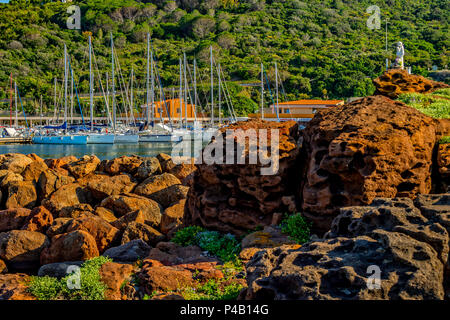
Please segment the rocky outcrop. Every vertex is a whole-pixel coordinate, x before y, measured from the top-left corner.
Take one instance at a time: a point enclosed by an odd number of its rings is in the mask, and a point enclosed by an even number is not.
[[[148,178],[153,175],[158,175],[162,173],[161,165],[160,164],[158,159],[154,157],[149,157],[151,158],[145,158],[138,168],[136,173],[136,177],[140,180],[144,180]]]
[[[42,201],[42,204],[52,212],[57,213],[65,208],[69,208],[82,203],[88,203],[92,201],[91,197],[84,187],[77,183],[72,183],[63,186],[58,189],[48,198]]]
[[[140,239],[136,239],[138,240],[133,240],[124,244],[120,246],[111,248],[105,251],[102,255],[112,259],[116,262],[135,262],[140,259],[143,259],[148,256],[149,252],[150,252],[151,248],[147,243]]]
[[[36,298],[28,292],[28,285],[30,278],[27,274],[8,274],[0,275],[0,300],[36,300]]]
[[[378,94],[386,96],[390,98],[397,98],[400,94],[409,92],[422,93],[429,93],[441,88],[449,88],[447,84],[430,80],[422,76],[409,74],[406,70],[398,69],[392,69],[385,72],[379,77],[373,80],[376,90],[375,94]]]
[[[48,228],[52,225],[53,221],[53,216],[44,206],[40,206],[33,209],[25,221],[25,223],[22,228],[24,230],[40,232],[45,234]]]
[[[99,158],[93,155],[92,156],[88,156],[86,155],[76,161],[70,162],[67,167],[69,172],[77,179],[88,175],[96,170],[100,162]]]
[[[105,164],[103,170],[107,173],[112,175],[116,175],[122,173],[126,173],[132,175],[136,173],[143,161],[140,157],[134,156],[123,156],[107,161]]]
[[[437,183],[439,184],[438,188],[445,192],[450,192],[450,143],[445,144],[440,144],[438,148],[437,164],[439,176]]]
[[[124,230],[121,242],[122,245],[134,240],[140,239],[147,243],[151,245],[155,245],[165,239],[164,235],[162,233],[146,224],[137,222],[130,222]]]
[[[298,134],[298,125],[294,122],[273,122],[257,120],[251,120],[246,122],[240,122],[226,128],[235,134],[227,137],[225,128],[221,131],[222,141],[218,138],[206,147],[211,150],[217,147],[232,152],[226,148],[227,140],[233,146],[235,156],[237,148],[243,148],[244,164],[226,165],[226,154],[218,155],[216,164],[199,164],[193,176],[192,184],[187,199],[187,209],[183,221],[187,225],[195,224],[225,232],[229,232],[241,235],[257,226],[263,226],[271,224],[273,214],[277,212],[288,212],[288,208],[281,199],[286,196],[295,195],[298,183],[298,173],[296,167],[299,153]],[[262,169],[267,169],[268,165],[261,162],[261,156],[255,164],[248,164],[255,154],[244,135],[252,133],[245,130],[254,130],[262,141],[265,141],[270,150],[272,139],[270,130],[267,134],[268,138],[264,139],[264,132],[258,129],[279,129],[279,142],[277,150],[279,154],[279,166],[269,175],[262,175]],[[263,149],[264,144],[260,144],[257,149],[267,157]],[[219,160],[223,164],[218,164]]]
[[[30,181],[21,181],[19,182],[11,183],[8,188],[8,197],[6,203],[6,208],[10,209],[17,208],[32,208],[36,205],[37,201],[37,194],[34,182]]]
[[[429,193],[431,189],[431,172],[433,151],[437,138],[435,121],[416,110],[405,105],[382,96],[374,96],[361,99],[343,106],[327,109],[317,114],[308,124],[303,133],[304,140],[302,153],[303,157],[302,199],[302,207],[306,216],[315,222],[315,227],[325,232],[329,229],[332,219],[339,213],[339,208],[347,206],[368,204],[376,197],[413,197],[420,193]]]
[[[11,209],[5,210],[0,211],[0,232],[2,232],[21,229],[30,215],[31,210],[23,208],[19,208],[15,209]]]
[[[331,229],[324,239],[310,242],[297,249],[282,247],[258,251],[247,265],[248,288],[244,297],[248,299],[297,299],[356,300],[401,299],[405,300],[444,299],[448,275],[449,232],[440,222],[445,209],[439,206],[439,200],[425,196],[420,202],[422,207],[416,208],[411,199],[404,198],[390,199],[376,198],[370,206],[342,208],[341,214],[334,219]],[[445,202],[450,195],[437,196]],[[379,274],[379,283],[373,279]],[[444,215],[449,216],[449,210]]]
[[[123,264],[111,262],[107,262],[101,266],[99,272],[101,281],[106,285],[105,296],[105,300],[125,300],[126,298],[121,294],[121,289],[124,284],[131,279],[131,276],[134,270],[134,266],[127,264]]]
[[[27,155],[12,153],[14,154],[4,154],[0,155],[0,170],[7,170],[13,173],[20,174],[22,173],[29,164],[33,162],[32,158],[25,156]]]
[[[116,176],[111,177],[106,175],[102,175],[95,179],[91,179],[87,184],[89,190],[96,199],[102,200],[108,196],[115,195],[132,192],[136,184],[129,175],[125,174],[121,174]]]

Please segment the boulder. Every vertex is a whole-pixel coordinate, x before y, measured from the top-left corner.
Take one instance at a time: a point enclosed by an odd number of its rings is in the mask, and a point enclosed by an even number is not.
[[[48,166],[42,161],[34,161],[28,165],[22,173],[22,174],[24,181],[31,181],[35,183],[37,183],[39,179],[42,172],[49,170]]]
[[[247,299],[272,299],[291,300],[295,299],[352,300],[427,300],[431,299],[443,300],[445,291],[444,276],[448,258],[448,245],[449,235],[447,231],[437,220],[436,210],[430,209],[430,218],[424,216],[419,208],[415,207],[412,200],[405,198],[387,199],[377,198],[368,206],[351,207],[343,208],[332,224],[332,228],[323,239],[312,241],[299,248],[285,246],[258,251],[246,266],[248,287],[244,296]],[[371,289],[368,285],[377,269],[380,275],[379,289]],[[437,208],[436,200],[428,199]]]
[[[28,284],[30,280],[30,276],[25,274],[17,273],[15,274],[6,274],[0,275],[0,300],[37,300],[28,290]]]
[[[37,187],[40,200],[41,199],[48,198],[51,194],[65,185],[70,184],[74,182],[74,178],[66,175],[63,175],[59,172],[53,169],[42,172],[38,180]]]
[[[184,214],[186,201],[187,200],[183,199],[178,201],[169,207],[165,209],[161,219],[161,224],[160,226],[161,232],[167,235],[182,225],[182,219]]]
[[[216,138],[207,146],[208,150],[226,150],[228,154],[234,153],[236,162],[238,150],[242,149],[243,163],[231,165],[226,163],[226,154],[218,152],[216,164],[205,163],[197,165],[197,169],[193,175],[193,181],[187,197],[187,206],[183,223],[187,225],[197,225],[227,233],[242,235],[258,226],[270,225],[274,214],[280,212],[289,212],[289,206],[282,201],[283,197],[294,196],[299,184],[298,162],[299,148],[298,137],[299,139],[298,124],[293,121],[280,122],[257,120],[251,120],[244,122],[239,122],[221,130]],[[266,149],[271,149],[273,145],[272,171],[269,167],[270,159],[267,158]],[[245,138],[253,134],[256,140],[265,142],[257,146]],[[255,149],[259,151],[260,155],[256,161],[249,162],[254,159]],[[274,135],[277,131],[270,130],[278,130],[278,145]],[[235,146],[233,150],[227,150],[227,145]],[[279,157],[275,156],[278,151]]]
[[[42,201],[42,204],[52,212],[57,213],[64,208],[68,207],[72,207],[81,203],[87,203],[91,202],[91,198],[89,193],[83,187],[76,183],[71,183],[62,186],[52,194],[49,198]]]
[[[375,94],[378,95],[378,94],[386,96],[390,98],[396,99],[400,94],[412,92],[415,93],[429,93],[441,88],[449,88],[447,84],[430,80],[422,76],[410,74],[405,70],[399,69],[392,69],[387,71],[386,71],[379,77],[373,80],[376,90]]]
[[[8,188],[8,197],[6,201],[6,208],[10,209],[15,208],[32,208],[36,205],[37,201],[37,194],[34,182],[30,181],[24,181],[20,182],[11,183]]]
[[[139,259],[143,259],[147,257],[151,249],[149,245],[141,239],[137,239],[126,243],[120,246],[111,248],[106,250],[102,255],[111,258],[115,262],[127,262],[132,263],[138,261]]]
[[[136,177],[141,181],[146,179],[153,175],[158,175],[162,173],[161,167],[159,162],[157,158],[153,157],[148,157],[150,158],[145,158],[138,168],[136,173]]]
[[[186,199],[189,189],[189,187],[177,184],[166,188],[146,196],[160,204],[163,208],[167,208],[181,200]]]
[[[134,270],[134,266],[127,264],[122,264],[111,262],[107,262],[101,266],[99,272],[101,281],[106,284],[105,297],[106,300],[124,300],[121,291],[123,284],[129,281]]]
[[[94,216],[89,216],[87,217],[81,217],[71,220],[67,228],[67,232],[77,231],[78,230],[87,232],[95,239],[98,250],[101,254],[103,252],[115,243],[119,238],[120,234],[118,229],[112,226],[100,217]]]
[[[57,171],[60,169],[66,169],[70,163],[74,162],[78,160],[75,156],[67,156],[57,159],[45,159],[44,161],[47,166],[51,169],[55,169]]]
[[[94,155],[90,156],[85,155],[78,160],[73,162],[70,162],[67,166],[68,171],[77,179],[88,175],[96,170],[100,162],[99,158]]]
[[[54,236],[51,240],[51,246],[42,251],[40,259],[42,265],[59,262],[72,261],[84,261],[99,256],[99,251],[98,251],[95,239],[87,232],[80,230]]]
[[[0,260],[0,274],[4,274],[8,272],[8,270],[6,264],[3,260]]]
[[[132,175],[134,175],[143,161],[141,157],[135,156],[123,156],[107,161],[105,164],[103,170],[107,173],[112,175],[116,175],[122,173],[126,173]]]
[[[75,266],[77,267],[81,267],[83,263],[82,261],[76,261],[72,262],[66,262],[54,263],[46,264],[40,267],[38,271],[38,276],[41,277],[47,276],[60,279],[66,276],[71,273],[71,269]]]
[[[32,160],[35,161],[40,162],[44,162],[44,160],[40,157],[34,153],[29,154],[25,155]]]
[[[94,210],[91,205],[84,203],[80,203],[72,206],[68,206],[61,209],[58,214],[58,217],[63,218],[76,218],[88,216],[93,216],[94,214]]]
[[[169,172],[172,168],[176,166],[176,165],[173,161],[170,155],[164,154],[165,153],[161,153],[159,154],[158,154],[156,158],[157,158],[160,164],[163,173],[164,172]]]
[[[95,179],[87,183],[87,188],[91,191],[93,196],[97,199],[102,200],[108,196],[115,195],[132,192],[136,184],[129,175],[125,174],[121,174],[116,176],[111,177],[106,175],[102,175],[100,179]]]
[[[44,206],[40,206],[33,209],[25,221],[25,223],[22,228],[24,230],[40,232],[45,234],[47,230],[53,223],[53,216]]]
[[[5,261],[10,268],[21,270],[27,270],[35,268],[39,266],[39,258],[41,253],[49,244],[49,240],[45,235],[38,232],[35,232],[23,230],[14,230],[0,234],[0,258]]]
[[[315,228],[320,231],[327,231],[333,219],[342,207],[369,204],[376,197],[414,197],[420,193],[428,193],[431,189],[431,172],[433,149],[437,138],[435,123],[433,119],[406,105],[382,96],[373,96],[361,99],[345,105],[320,111],[307,125],[303,133],[303,146],[302,187],[299,196],[302,200],[303,214],[315,222]]]
[[[183,185],[188,185],[190,181],[191,181],[193,177],[193,173],[197,170],[197,167],[193,164],[180,163],[168,171],[169,173],[174,175],[176,177],[181,181],[182,181]]]
[[[0,170],[1,176],[0,174],[1,180],[0,187],[1,187],[7,190],[9,186],[9,185],[23,181],[23,179],[22,175],[10,171],[4,170]]]
[[[66,233],[67,231],[68,226],[71,224],[72,218],[55,218],[51,226],[47,229],[46,235],[50,238],[52,238],[57,235]]]
[[[0,232],[2,232],[14,230],[21,229],[25,223],[31,212],[31,210],[23,208],[17,208],[15,209],[9,209],[0,211]]]
[[[134,240],[140,239],[149,244],[153,246],[159,242],[165,239],[165,236],[157,230],[153,228],[146,224],[135,222],[130,222],[127,226],[123,233],[122,239],[121,243],[122,245]]]
[[[249,234],[243,238],[241,242],[241,246],[243,249],[248,248],[268,248],[281,246],[286,245],[294,245],[297,243],[291,239],[287,235],[283,234],[279,228],[270,226],[266,226],[262,231],[257,231]]]
[[[193,264],[203,262],[214,262],[218,263],[219,261],[217,258],[211,257],[206,254],[200,247],[196,246],[191,246],[183,247],[175,243],[171,242],[160,242],[153,248],[152,248],[147,258],[148,259],[156,261],[164,265],[170,266],[170,265]]]
[[[140,223],[144,224],[146,221],[145,215],[143,214],[141,210],[136,210],[124,215],[118,219],[111,223],[111,225],[122,231],[125,230],[128,225],[132,222]]]
[[[445,144],[440,144],[438,149],[437,164],[439,174],[439,178],[437,182],[439,184],[438,189],[442,192],[450,192],[450,143]]]
[[[34,161],[25,155],[21,154],[11,153],[13,154],[4,154],[0,155],[0,170],[7,170],[14,173],[21,174],[29,164],[33,162]]]
[[[158,226],[161,220],[162,208],[159,204],[152,200],[145,197],[140,196],[133,194],[126,194],[124,195],[117,195],[111,196],[105,199],[101,202],[100,206],[112,210],[116,216],[120,217],[124,215],[133,211],[140,210],[144,214],[147,224],[154,226]]]
[[[103,219],[109,223],[111,223],[117,220],[112,210],[107,209],[103,207],[96,207],[95,210],[94,214],[97,216],[98,216]]]
[[[181,181],[173,175],[168,173],[162,173],[164,174],[149,177],[136,187],[135,192],[136,194],[149,197],[151,195],[155,193],[173,185],[181,184]]]

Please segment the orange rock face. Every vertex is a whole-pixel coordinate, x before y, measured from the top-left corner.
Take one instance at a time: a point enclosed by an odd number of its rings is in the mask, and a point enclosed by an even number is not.
[[[0,211],[0,232],[2,232],[14,230],[21,229],[24,224],[29,216],[30,216],[31,210],[23,208],[18,208],[16,209],[12,209],[4,210]]]
[[[5,274],[0,276],[0,300],[36,300],[36,298],[27,291],[28,287],[27,284],[31,278],[25,274]]]
[[[42,252],[40,257],[41,265],[58,262],[73,261],[84,261],[99,256],[99,252],[96,243],[95,238],[85,231],[78,230],[71,232],[54,236],[51,240],[51,245]]]
[[[45,233],[48,228],[52,225],[53,221],[53,216],[44,206],[40,206],[33,209],[27,219],[25,224],[22,228],[23,230],[34,231]]]
[[[123,264],[111,262],[107,262],[101,266],[99,273],[100,273],[101,281],[107,285],[107,288],[105,292],[105,298],[108,300],[122,300],[122,294],[120,290],[122,285],[129,279],[134,270],[133,266],[128,264]]]
[[[122,173],[126,173],[134,175],[139,167],[143,161],[140,157],[134,156],[124,156],[107,161],[104,166],[104,171],[110,174],[115,175]]]
[[[298,137],[298,125],[294,122],[276,122],[257,120],[252,120],[231,125],[226,130],[234,130],[235,137],[226,135],[225,129],[221,131],[223,138],[223,150],[230,152],[226,147],[227,139],[234,148],[235,158],[238,147],[242,146],[245,160],[244,164],[233,164],[226,164],[226,157],[224,153],[222,160],[224,164],[199,164],[193,176],[193,181],[187,197],[187,208],[184,218],[184,223],[188,225],[195,224],[211,229],[238,234],[243,234],[248,230],[253,229],[257,226],[265,226],[271,224],[273,214],[277,212],[288,212],[290,207],[282,201],[282,197],[295,195],[298,182],[298,169],[295,168],[297,164],[299,152]],[[260,158],[256,164],[250,164],[249,160],[251,151],[248,141],[245,137],[247,129],[254,129],[260,135],[259,129],[279,129],[279,168],[271,175],[261,175],[262,169],[268,166],[261,163]],[[268,140],[262,134],[258,137],[266,141],[269,151],[272,139],[270,130],[267,131]],[[206,147],[212,147],[220,142],[216,140]],[[257,148],[261,151],[260,144]]]
[[[430,80],[422,76],[408,74],[407,70],[396,69],[392,69],[385,72],[379,78],[372,80],[376,88],[376,94],[383,95],[392,98],[397,98],[400,94],[412,92],[419,93],[428,93],[441,88],[445,88],[450,87],[444,83],[443,83]]]
[[[447,144],[443,144],[439,145],[438,155],[437,160],[438,172],[439,170],[440,177],[439,181],[441,185],[439,191],[444,192],[449,192],[450,190],[450,145],[448,142]]]
[[[419,193],[428,194],[431,189],[431,170],[433,149],[437,138],[435,121],[418,111],[403,104],[382,96],[374,96],[362,99],[343,106],[325,110],[319,113],[308,124],[303,133],[304,145],[302,152],[304,167],[303,179],[302,206],[305,214],[316,222],[316,227],[328,229],[332,219],[338,212],[340,207],[367,204],[377,197],[414,197]]]

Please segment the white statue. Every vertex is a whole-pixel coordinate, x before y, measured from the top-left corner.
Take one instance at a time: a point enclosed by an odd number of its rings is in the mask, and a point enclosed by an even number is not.
[[[400,40],[396,45],[396,57],[395,62],[396,66],[400,66],[401,69],[404,69],[404,56],[405,52],[403,44]]]

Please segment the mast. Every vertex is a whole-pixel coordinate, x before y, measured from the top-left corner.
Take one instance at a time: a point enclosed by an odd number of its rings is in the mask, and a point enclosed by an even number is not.
[[[213,83],[214,80],[213,75],[213,55],[212,46],[210,46],[210,64],[211,74],[210,78],[211,82],[211,124],[212,128],[214,124],[214,102]]]
[[[264,119],[264,109],[263,111],[264,105],[264,67],[262,62],[261,64],[261,118]]]
[[[15,103],[15,127],[17,130],[18,126],[18,116],[17,99],[17,85],[15,81],[14,81]]]
[[[12,73],[11,71],[10,78],[10,127],[12,127],[12,111],[13,97],[12,99],[13,95],[13,86]]]
[[[275,69],[276,85],[276,104],[277,116],[279,116],[279,100],[278,83],[278,73],[277,62],[275,62]]]
[[[150,67],[150,63],[149,59],[150,55],[150,40],[149,42],[150,36],[148,32],[147,34],[147,67],[146,86],[146,102],[147,106],[146,111],[147,124],[150,124],[150,85],[149,81],[150,73],[149,69]]]
[[[40,124],[42,127],[42,115],[43,117],[42,110],[43,105],[42,100],[42,94],[40,97]]]
[[[89,36],[89,62],[90,82],[90,108],[90,127],[91,133],[94,129],[93,122],[93,115],[94,111],[93,104],[93,91],[94,81],[92,69],[92,43],[91,36]]]
[[[54,115],[52,123],[53,123],[54,119],[56,118],[57,102],[57,79],[55,76],[54,81]]]
[[[134,70],[132,66],[131,73],[131,86],[130,90],[131,89],[130,97],[131,103],[130,101],[131,105],[131,109],[133,116],[134,119],[134,103],[133,86],[134,74]]]
[[[187,108],[188,108],[187,103],[188,98],[187,93],[187,89],[188,85],[187,80],[187,69],[186,71],[187,65],[186,54],[187,53],[183,52],[184,64],[184,91],[185,109],[185,123],[186,129],[188,125]]]
[[[64,122],[67,123],[67,105],[68,77],[67,55],[67,47],[65,43],[64,46],[64,66],[65,70],[64,75]]]
[[[179,61],[179,79],[180,83],[179,92],[179,104],[180,110],[179,108],[179,113],[180,129],[182,126],[182,102],[183,98],[182,87],[183,83],[182,76],[182,60],[180,56]]]
[[[106,97],[107,105],[109,105],[109,98],[110,94],[109,89],[109,75],[107,71],[106,74]],[[109,120],[111,120],[110,118]],[[109,114],[109,111],[108,112]]]
[[[218,69],[218,79],[219,83],[218,87],[219,87],[218,97],[218,101],[219,117],[219,124],[223,123],[222,122],[221,113],[221,66],[219,62]]]
[[[155,90],[154,75],[153,56],[153,50],[151,50],[150,53],[150,64],[151,72],[150,70],[151,76],[151,107],[152,105],[151,114],[152,126],[154,126],[155,116]]]
[[[111,40],[111,52],[112,70],[112,74],[111,78],[112,86],[112,94],[113,122],[113,131],[115,134],[116,130],[116,114],[115,95],[115,80],[114,61],[114,48],[113,37],[112,33],[110,34]]]
[[[72,125],[73,121],[73,111],[74,95],[73,96],[74,88],[74,83],[73,72],[72,68],[70,68],[71,78],[71,87],[70,104],[70,122]]]
[[[196,59],[194,59],[193,75],[194,79],[194,103],[193,105],[194,109],[194,113],[196,116],[196,112],[197,97],[197,89],[196,72],[197,67],[196,64]]]

